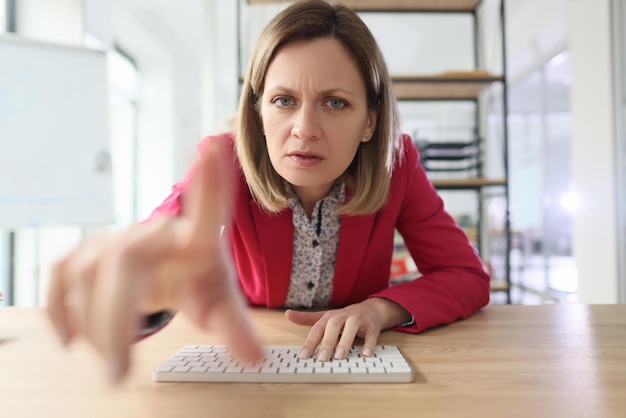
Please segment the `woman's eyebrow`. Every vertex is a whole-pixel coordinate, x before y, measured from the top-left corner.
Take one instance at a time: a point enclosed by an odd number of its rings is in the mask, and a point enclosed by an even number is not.
[[[353,96],[356,96],[356,94],[349,90],[339,87],[334,87],[336,88],[331,88],[320,91],[319,94],[323,96],[328,96],[340,94],[345,94]],[[284,86],[278,85],[276,86],[271,86],[265,91],[274,92],[282,92],[289,95],[295,95],[297,90]]]

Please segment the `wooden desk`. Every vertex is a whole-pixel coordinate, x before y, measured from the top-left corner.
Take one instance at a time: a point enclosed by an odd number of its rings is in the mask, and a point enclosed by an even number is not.
[[[415,417],[626,417],[626,305],[564,305],[518,306],[489,306],[470,319],[415,335],[386,331],[379,342],[398,345],[413,364],[417,380],[410,384],[226,384],[154,383],[151,378],[151,369],[183,345],[221,343],[219,338],[197,332],[180,316],[164,330],[136,345],[132,375],[119,388],[108,385],[102,361],[83,343],[76,344],[68,351],[63,351],[55,341],[41,310],[25,308],[0,308],[0,417],[175,417],[198,416],[223,417]],[[303,340],[307,329],[288,323],[280,311],[254,310],[254,316],[266,344],[299,345]]]

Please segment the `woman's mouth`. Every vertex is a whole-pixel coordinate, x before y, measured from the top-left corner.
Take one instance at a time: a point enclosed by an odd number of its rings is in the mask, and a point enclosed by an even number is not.
[[[306,167],[311,166],[323,161],[322,157],[316,154],[305,152],[293,152],[288,155],[288,158],[295,163],[300,166],[304,166]]]

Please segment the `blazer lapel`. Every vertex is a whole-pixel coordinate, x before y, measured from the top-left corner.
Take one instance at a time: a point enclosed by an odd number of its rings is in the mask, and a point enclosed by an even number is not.
[[[346,216],[342,217],[334,278],[333,281],[333,292],[331,300],[331,306],[342,306],[346,304],[359,275],[370,239],[372,230],[376,216],[375,214],[363,216]]]
[[[291,275],[293,244],[293,230],[292,215],[290,210],[285,210],[277,214],[267,214],[255,204],[252,210],[257,234],[265,266],[265,283],[267,307],[282,307],[286,299]]]

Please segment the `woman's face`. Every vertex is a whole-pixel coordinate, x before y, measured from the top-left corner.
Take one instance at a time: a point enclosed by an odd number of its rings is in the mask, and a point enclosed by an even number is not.
[[[274,58],[267,70],[260,111],[270,159],[275,170],[292,185],[303,204],[316,202],[326,195],[337,178],[343,174],[352,161],[360,143],[368,141],[373,136],[376,120],[376,112],[367,108],[365,84],[355,64],[340,42],[331,38],[319,38],[314,40],[293,42],[282,47]]]

